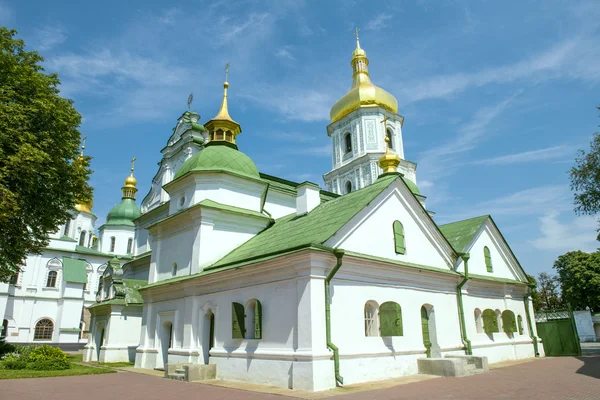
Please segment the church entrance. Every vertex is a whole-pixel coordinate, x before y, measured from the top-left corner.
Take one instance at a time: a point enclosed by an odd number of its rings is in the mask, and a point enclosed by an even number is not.
[[[100,358],[101,346],[103,345],[104,339],[104,328],[101,328],[101,329],[96,339],[96,347],[97,357],[97,361],[101,362]]]
[[[209,310],[206,314],[204,319],[203,338],[202,349],[203,347],[203,360],[205,365],[209,365],[210,349],[214,348],[215,334],[215,316],[213,312]]]
[[[426,304],[421,307],[421,324],[422,330],[423,344],[426,349],[426,354],[427,358],[436,357],[434,358],[441,357],[441,353],[440,348],[437,342],[437,338],[435,321],[434,306]]]
[[[163,366],[164,368],[168,363],[168,350],[172,347],[173,343],[172,344],[173,336],[173,326],[171,322],[166,322],[161,326],[160,339],[161,351]]]

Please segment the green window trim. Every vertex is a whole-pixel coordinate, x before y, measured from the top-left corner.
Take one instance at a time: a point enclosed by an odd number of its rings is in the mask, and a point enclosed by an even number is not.
[[[523,322],[522,317],[520,314],[517,318],[518,328],[519,335],[523,335],[524,331],[523,326]]]
[[[515,316],[513,312],[509,310],[505,310],[502,314],[502,324],[504,332],[509,333],[513,332],[517,332],[517,328],[516,323]]]
[[[486,268],[487,272],[492,273],[493,271],[493,267],[492,265],[491,254],[489,249],[486,245],[484,248],[484,255]]]
[[[245,334],[245,325],[244,321],[245,317],[244,307],[241,303],[232,302],[232,339],[243,339]]]
[[[490,309],[483,310],[482,316],[484,332],[488,334],[491,333],[499,333],[498,322],[497,317],[495,311]]]
[[[402,313],[400,305],[394,302],[384,302],[379,308],[379,316],[380,336],[384,337],[389,336],[403,336]]]
[[[259,300],[255,300],[254,313],[254,339],[262,339],[262,306]]]
[[[393,226],[394,237],[395,249],[396,254],[406,254],[405,237],[403,226],[399,221],[394,221]]]

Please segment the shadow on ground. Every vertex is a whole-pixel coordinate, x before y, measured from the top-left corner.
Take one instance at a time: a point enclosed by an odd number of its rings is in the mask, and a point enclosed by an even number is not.
[[[576,373],[584,375],[598,379],[600,379],[600,356],[584,356],[580,357],[575,357],[579,360],[585,364],[577,370]]]

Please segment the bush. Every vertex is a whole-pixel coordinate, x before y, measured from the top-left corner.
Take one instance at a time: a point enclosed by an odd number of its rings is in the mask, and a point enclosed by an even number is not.
[[[27,363],[23,361],[19,360],[11,359],[5,359],[0,363],[4,369],[15,370],[25,369],[27,367]]]
[[[46,345],[38,347],[34,349],[29,353],[27,361],[31,363],[35,363],[45,361],[55,360],[68,363],[67,359],[67,355],[59,348]]]
[[[16,346],[5,341],[5,337],[0,337],[0,358],[5,354],[10,353],[16,351]]]
[[[30,354],[35,350],[41,346],[35,345],[28,346],[24,345],[17,345],[16,348],[15,352],[19,355],[19,359],[22,361],[28,362]]]
[[[26,368],[30,370],[64,370],[70,368],[70,364],[67,360],[55,359],[40,360],[40,361],[26,363]]]

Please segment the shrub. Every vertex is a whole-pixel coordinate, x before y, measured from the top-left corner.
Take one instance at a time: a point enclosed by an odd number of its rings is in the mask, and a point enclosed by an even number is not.
[[[2,360],[1,364],[4,369],[15,370],[25,369],[27,367],[27,363],[23,361],[19,360],[12,359],[6,360],[8,359],[3,359],[5,360]]]
[[[30,362],[26,364],[26,368],[30,370],[64,370],[70,368],[70,364],[67,360],[63,360],[54,358],[55,359],[50,359],[42,360],[34,362]]]
[[[5,341],[5,337],[0,337],[0,357],[1,357],[5,354],[10,353],[16,351],[16,346]]]
[[[28,362],[30,354],[35,350],[41,346],[35,345],[28,346],[22,345],[17,345],[16,348],[15,352],[19,354],[19,357],[21,361],[23,361]]]
[[[36,348],[31,351],[28,357],[28,362],[35,363],[43,361],[52,360],[56,360],[68,363],[66,354],[59,348],[46,345],[44,345]]]

